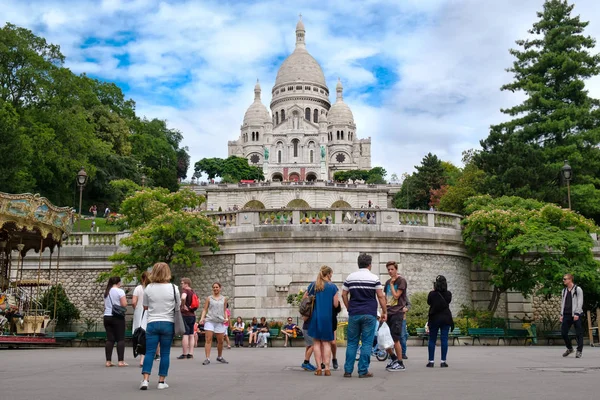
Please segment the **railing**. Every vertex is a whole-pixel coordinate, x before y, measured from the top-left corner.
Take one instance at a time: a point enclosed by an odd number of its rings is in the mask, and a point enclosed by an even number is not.
[[[370,208],[326,209],[312,209],[282,209],[244,210],[221,212],[209,212],[205,214],[216,224],[223,227],[229,227],[249,225],[259,226],[266,225],[314,225],[347,224],[401,226],[411,226],[460,230],[462,215],[432,211],[385,209]]]
[[[196,184],[191,184],[188,188],[193,189],[194,187],[211,188],[239,188],[265,186],[273,186],[277,187],[286,186],[303,186],[326,187],[351,188],[366,189],[400,188],[401,185],[397,184],[370,184],[354,182],[350,183],[344,183],[316,180],[318,181],[301,181],[297,182],[293,181],[285,181],[261,182],[249,183],[245,182],[233,183],[215,183],[203,182]]]
[[[118,245],[119,237],[123,233],[115,232],[99,232],[97,233],[88,232],[84,233],[71,233],[65,241],[63,241],[63,246],[114,246]]]

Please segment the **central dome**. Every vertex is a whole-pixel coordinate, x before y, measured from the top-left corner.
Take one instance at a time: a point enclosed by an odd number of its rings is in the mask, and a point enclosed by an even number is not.
[[[294,83],[299,81],[304,82],[308,82],[320,84],[326,86],[325,76],[318,62],[304,49],[297,47],[293,53],[285,59],[278,72],[276,77],[275,86],[288,83]]]
[[[325,76],[319,63],[310,55],[305,46],[305,32],[304,25],[301,20],[297,23],[296,32],[296,47],[293,53],[286,58],[282,64],[277,74],[275,86],[290,83],[303,82],[309,82],[319,84],[326,86]]]

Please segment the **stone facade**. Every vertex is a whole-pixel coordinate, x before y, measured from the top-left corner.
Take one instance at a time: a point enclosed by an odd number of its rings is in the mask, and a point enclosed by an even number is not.
[[[205,208],[210,211],[226,211],[236,208],[255,208],[262,207],[268,209],[274,209],[290,207],[290,203],[301,201],[308,207],[313,208],[329,209],[333,207],[366,208],[371,200],[372,207],[387,208],[392,206],[393,197],[400,187],[396,185],[356,185],[340,184],[329,186],[323,182],[319,182],[312,185],[287,185],[274,182],[266,186],[245,184],[237,185],[232,184],[212,185],[195,185],[190,187],[193,191],[206,197]]]
[[[359,139],[356,135],[357,128],[350,107],[343,101],[343,86],[339,80],[336,87],[336,101],[332,106],[329,100],[329,90],[322,70],[319,64],[309,53],[306,48],[304,23],[299,20],[296,30],[296,46],[294,52],[282,63],[272,90],[271,112],[262,104],[260,83],[256,83],[254,91],[254,101],[249,107],[244,116],[239,138],[228,143],[228,155],[247,158],[250,164],[262,167],[266,181],[311,181],[332,179],[334,171],[364,169],[371,169],[371,138]]]

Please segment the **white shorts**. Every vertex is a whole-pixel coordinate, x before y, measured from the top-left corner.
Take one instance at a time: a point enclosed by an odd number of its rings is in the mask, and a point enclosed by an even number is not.
[[[205,331],[211,331],[218,334],[226,333],[227,331],[227,327],[225,327],[223,323],[212,322],[210,321],[205,321],[204,328]]]

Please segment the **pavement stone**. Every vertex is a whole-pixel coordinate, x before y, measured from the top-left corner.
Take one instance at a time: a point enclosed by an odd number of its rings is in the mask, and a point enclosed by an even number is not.
[[[582,359],[562,357],[563,347],[525,346],[450,346],[448,360],[450,368],[440,369],[438,358],[434,369],[425,368],[427,357],[427,347],[409,347],[406,372],[385,372],[385,363],[372,358],[371,371],[376,375],[370,379],[358,379],[356,369],[352,379],[343,378],[343,362],[345,358],[345,348],[340,348],[340,370],[332,372],[332,377],[318,377],[299,368],[303,358],[303,348],[247,348],[224,350],[224,357],[231,363],[227,365],[215,363],[216,349],[212,350],[211,365],[203,366],[203,349],[196,349],[194,360],[176,360],[181,348],[172,348],[170,374],[166,381],[170,387],[162,391],[156,390],[158,365],[155,361],[149,391],[138,391],[141,370],[132,356],[131,348],[126,348],[126,360],[131,366],[124,368],[104,367],[104,348],[73,348],[18,350],[0,350],[0,399],[88,400],[145,399],[247,399],[252,400],[287,399],[381,399],[396,398],[417,399],[440,398],[445,400],[518,399],[557,399],[597,397],[597,386],[592,383],[600,378],[600,348],[585,347]]]

